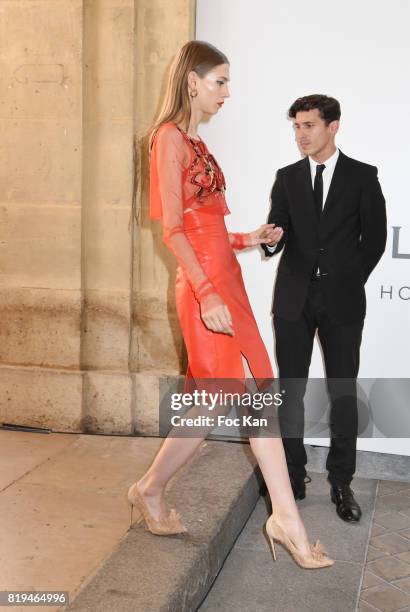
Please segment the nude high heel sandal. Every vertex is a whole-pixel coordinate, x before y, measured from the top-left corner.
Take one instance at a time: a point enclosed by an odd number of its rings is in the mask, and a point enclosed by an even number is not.
[[[277,517],[273,513],[268,519],[266,523],[266,530],[271,546],[274,560],[276,561],[276,556],[274,544],[274,540],[277,540],[289,552],[296,563],[301,567],[305,569],[318,569],[331,566],[334,564],[334,560],[329,558],[318,539],[314,545],[310,545],[311,555],[304,555],[300,553],[282,528],[277,522]]]
[[[170,535],[182,533],[185,533],[189,530],[181,523],[179,514],[173,508],[165,519],[158,520],[154,519],[150,513],[144,501],[137,488],[136,483],[135,483],[129,488],[127,497],[130,508],[130,529],[132,526],[133,507],[136,506],[141,513],[150,532],[156,535]]]

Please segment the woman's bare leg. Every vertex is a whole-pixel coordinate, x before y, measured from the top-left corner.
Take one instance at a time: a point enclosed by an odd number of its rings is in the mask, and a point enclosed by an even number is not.
[[[283,445],[281,438],[260,438],[249,438],[250,445],[260,468],[269,493],[270,499],[273,507],[275,507],[280,517],[280,524],[298,548],[304,554],[309,554],[309,544],[306,532],[295,501],[293,491],[290,483]]]
[[[164,518],[167,514],[164,495],[166,486],[170,480],[177,472],[196,452],[205,437],[190,438],[188,437],[169,437],[163,443],[153,462],[147,471],[137,483],[137,488],[143,496],[146,503],[153,517],[158,520]]]
[[[192,427],[175,427],[168,435],[147,471],[137,482],[137,488],[144,499],[153,517],[158,520],[163,518],[167,515],[167,511],[164,497],[167,484],[177,472],[196,452],[203,441],[214,428],[213,426],[196,426],[194,431]],[[205,406],[194,406],[183,416],[193,418],[200,416],[209,416],[209,412]],[[229,407],[219,407],[214,411],[220,414],[229,412]],[[209,390],[215,391],[212,382]],[[192,437],[193,430],[196,435]]]
[[[249,440],[251,448],[260,468],[267,487],[272,505],[277,511],[281,525],[300,551],[304,554],[308,554],[310,547],[306,532],[297,507],[290,481],[283,444],[281,437],[250,437]],[[246,360],[242,355],[245,376],[250,379],[252,375]]]

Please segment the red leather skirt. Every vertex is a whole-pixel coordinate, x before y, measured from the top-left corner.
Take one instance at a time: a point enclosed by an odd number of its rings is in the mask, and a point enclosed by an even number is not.
[[[176,280],[176,307],[188,355],[188,365],[187,378],[227,378],[244,379],[242,355],[246,358],[254,379],[273,379],[273,371],[267,351],[259,332],[244,285],[240,266],[230,242],[224,219],[219,206],[208,205],[201,208],[184,213],[184,230],[206,274],[229,309],[232,317],[234,336],[208,330],[200,317],[200,308],[183,269],[178,266]]]

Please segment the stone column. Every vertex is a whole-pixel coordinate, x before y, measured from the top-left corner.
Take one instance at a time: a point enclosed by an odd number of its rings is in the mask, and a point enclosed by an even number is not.
[[[129,373],[129,354],[131,322],[132,260],[133,241],[130,220],[132,199],[134,111],[134,92],[135,0],[89,0],[84,5],[83,111],[82,270],[83,305],[81,335],[81,368],[84,373],[83,406],[83,431],[132,432],[132,379]]]
[[[69,0],[33,2],[3,0],[0,7],[1,85],[0,144],[0,375],[0,421],[63,430],[80,430],[82,409],[82,376],[80,368],[82,295],[81,285],[82,166],[83,90],[82,86],[83,28],[83,0]]]

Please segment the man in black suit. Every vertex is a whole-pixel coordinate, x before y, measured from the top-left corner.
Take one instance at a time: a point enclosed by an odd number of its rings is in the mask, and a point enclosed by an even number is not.
[[[323,95],[311,95],[297,99],[289,110],[299,147],[305,158],[278,171],[271,193],[271,208],[267,223],[275,223],[275,239],[268,245],[261,245],[268,257],[284,250],[278,268],[273,307],[277,359],[280,379],[296,379],[284,410],[279,415],[289,474],[296,499],[304,499],[307,456],[303,443],[304,423],[304,396],[311,358],[314,336],[317,330],[323,353],[331,406],[330,422],[331,444],[326,463],[331,495],[339,516],[346,521],[359,521],[361,510],[350,487],[356,465],[357,413],[356,380],[359,368],[359,354],[366,307],[365,283],[384,252],[386,241],[386,216],[385,201],[378,180],[376,167],[349,158],[335,147],[335,137],[339,127],[340,106],[337,100]]]

